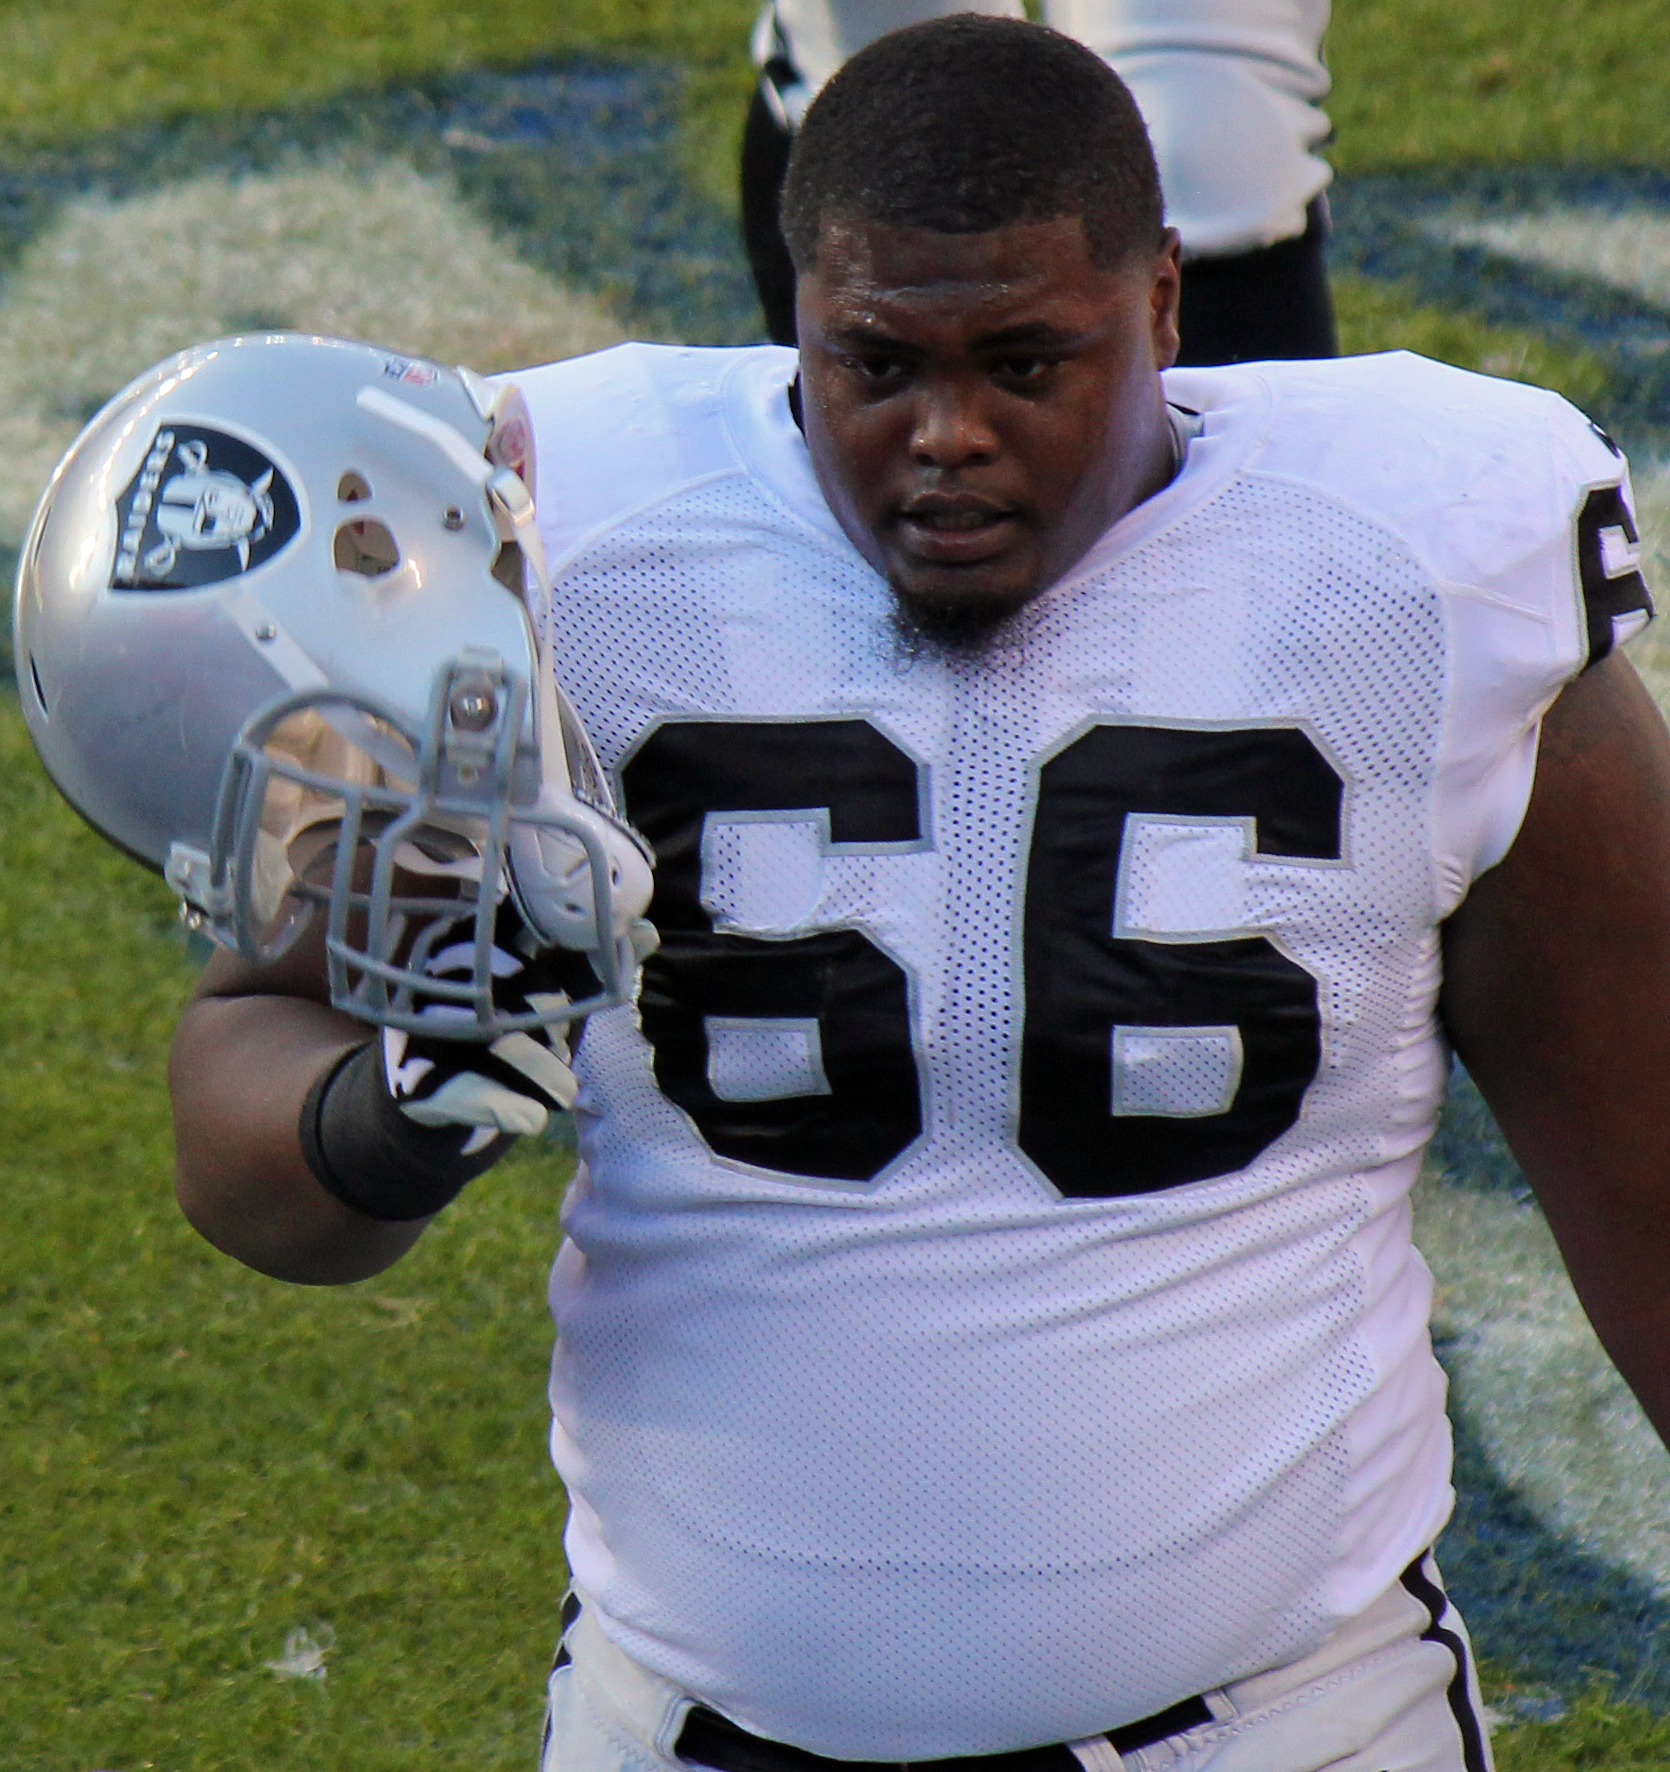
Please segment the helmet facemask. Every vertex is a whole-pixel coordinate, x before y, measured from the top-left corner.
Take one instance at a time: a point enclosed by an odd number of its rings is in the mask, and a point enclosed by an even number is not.
[[[276,960],[322,910],[332,1004],[366,1021],[436,1036],[481,1040],[577,1018],[628,996],[636,964],[630,930],[641,903],[639,881],[623,882],[646,864],[608,804],[606,788],[575,717],[552,689],[553,732],[535,749],[526,741],[528,686],[493,653],[467,649],[437,674],[424,731],[408,734],[390,709],[342,691],[309,691],[287,696],[258,712],[238,737],[224,783],[208,863],[207,918],[214,937],[257,965]],[[513,1015],[494,1006],[494,933],[505,898],[512,900],[531,948],[559,945],[585,955],[593,987]]]

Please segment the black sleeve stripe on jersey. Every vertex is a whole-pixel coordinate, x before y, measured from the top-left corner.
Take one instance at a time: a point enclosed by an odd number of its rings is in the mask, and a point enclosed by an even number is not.
[[[1610,435],[1599,425],[1591,419],[1589,423],[1589,427],[1594,436],[1616,457],[1622,460],[1622,450]]]
[[[1653,615],[1653,605],[1644,579],[1634,563],[1608,573],[1604,541],[1608,531],[1622,535],[1632,549],[1639,540],[1638,531],[1618,484],[1591,488],[1579,513],[1576,528],[1577,564],[1586,612],[1588,649],[1587,664],[1592,666],[1610,653],[1616,639],[1615,620],[1633,614]]]

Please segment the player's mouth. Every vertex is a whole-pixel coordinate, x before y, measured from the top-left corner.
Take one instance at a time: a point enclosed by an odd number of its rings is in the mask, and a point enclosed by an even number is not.
[[[899,506],[894,525],[904,552],[919,562],[953,566],[979,564],[1006,550],[1013,542],[1019,525],[1018,514],[1011,508],[971,493],[924,493]]]

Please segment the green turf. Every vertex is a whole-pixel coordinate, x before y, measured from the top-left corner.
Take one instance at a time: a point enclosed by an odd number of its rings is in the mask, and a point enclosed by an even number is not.
[[[753,0],[417,0],[296,0],[278,7],[253,0],[134,0],[120,7],[109,0],[13,0],[0,6],[0,54],[8,73],[0,93],[0,138],[29,142],[67,140],[114,125],[202,110],[272,106],[368,83],[582,49],[663,55],[690,68],[691,156],[713,190],[730,192],[735,138],[748,79],[743,47]],[[1330,35],[1337,164],[1346,169],[1485,159],[1661,161],[1670,146],[1670,33],[1663,28],[1662,0],[1594,0],[1578,9],[1558,0],[1359,0],[1339,7]]]
[[[1663,1772],[1670,1764],[1670,1719],[1656,1716],[1638,1705],[1611,1700],[1599,1686],[1578,1700],[1564,1717],[1552,1723],[1525,1723],[1497,1730],[1492,1743],[1499,1772],[1624,1772]],[[1492,1681],[1487,1675],[1484,1690],[1499,1706],[1512,1700],[1512,1682]]]
[[[299,0],[280,8],[250,0],[135,1],[119,7],[106,0],[14,0],[0,6],[0,52],[8,73],[0,95],[0,139],[24,142],[69,140],[111,126],[205,110],[272,106],[369,83],[577,50],[657,54],[690,69],[691,158],[709,189],[727,195],[734,185],[734,145],[749,78],[743,48],[753,0],[503,0]],[[1607,0],[1574,10],[1563,0],[1365,0],[1339,8],[1330,35],[1336,163],[1346,169],[1487,159],[1659,161],[1670,147],[1670,106],[1654,98],[1670,89],[1670,32],[1664,31],[1661,0]]]
[[[0,1165],[9,1228],[0,1267],[0,1521],[0,1764],[8,1771],[411,1772],[528,1766],[537,1737],[542,1678],[562,1586],[557,1488],[546,1463],[543,1370],[550,1339],[541,1286],[565,1164],[551,1151],[516,1159],[461,1202],[398,1270],[360,1286],[325,1292],[284,1287],[243,1270],[195,1238],[172,1205],[162,1065],[167,1031],[190,977],[165,892],[77,824],[33,766],[13,701],[0,701],[0,826],[9,834],[0,891],[0,972],[12,983],[0,1047],[0,1112],[9,1131]],[[294,1627],[335,1632],[326,1681],[282,1680],[267,1668]]]
[[[1336,277],[1334,287],[1342,350],[1348,353],[1405,349],[1490,374],[1556,388],[1581,408],[1591,406],[1606,387],[1609,370],[1593,356],[1555,345],[1530,331],[1488,325],[1470,317],[1443,311],[1423,304],[1396,285],[1354,277]]]
[[[1342,170],[1450,162],[1579,160],[1660,164],[1670,148],[1670,36],[1661,0],[1388,0],[1342,0],[1335,9],[1327,47],[1336,83],[1329,108],[1338,136],[1331,155]]]
[[[583,52],[656,56],[687,69],[687,160],[703,189],[727,202],[733,198],[741,117],[752,81],[745,46],[755,7],[751,0],[430,0],[290,0],[278,7],[259,0],[58,0],[0,0],[0,143],[28,145],[69,141],[112,127],[203,112],[277,107],[349,89],[480,66],[515,66],[533,59]]]
[[[0,94],[0,140],[31,143],[68,140],[111,126],[214,109],[275,106],[364,84],[580,50],[661,55],[688,68],[689,159],[704,188],[727,199],[734,188],[735,148],[749,77],[743,48],[753,0],[504,0],[299,0],[282,7],[241,0],[112,4],[110,0],[0,2],[0,53],[8,72]],[[1365,0],[1339,8],[1330,35],[1336,163],[1344,170],[1483,159],[1660,161],[1670,147],[1670,106],[1654,98],[1670,89],[1670,33],[1663,29],[1661,0],[1608,0],[1574,11],[1564,0]]]
[[[115,125],[196,111],[273,106],[377,82],[481,65],[509,66],[537,57],[580,50],[650,52],[702,68],[740,59],[751,14],[749,0],[550,0],[288,0],[281,7],[250,0],[55,0],[52,4],[0,2],[0,58],[8,72],[0,94],[0,127],[15,140],[66,141]]]

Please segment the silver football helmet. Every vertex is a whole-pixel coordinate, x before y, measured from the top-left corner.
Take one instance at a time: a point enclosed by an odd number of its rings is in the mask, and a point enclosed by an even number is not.
[[[573,1019],[630,995],[650,886],[649,852],[617,815],[590,744],[556,685],[540,639],[549,589],[533,513],[530,424],[515,388],[355,342],[273,333],[190,348],[131,383],[91,421],[60,464],[35,514],[18,569],[15,650],[22,708],[42,763],[65,796],[102,835],[166,875],[189,919],[255,963],[275,959],[322,910],[333,1002],[369,1022],[476,1040]],[[593,976],[571,1001],[557,993],[513,1014],[493,1002],[493,934],[507,897],[535,943],[584,952]]]

